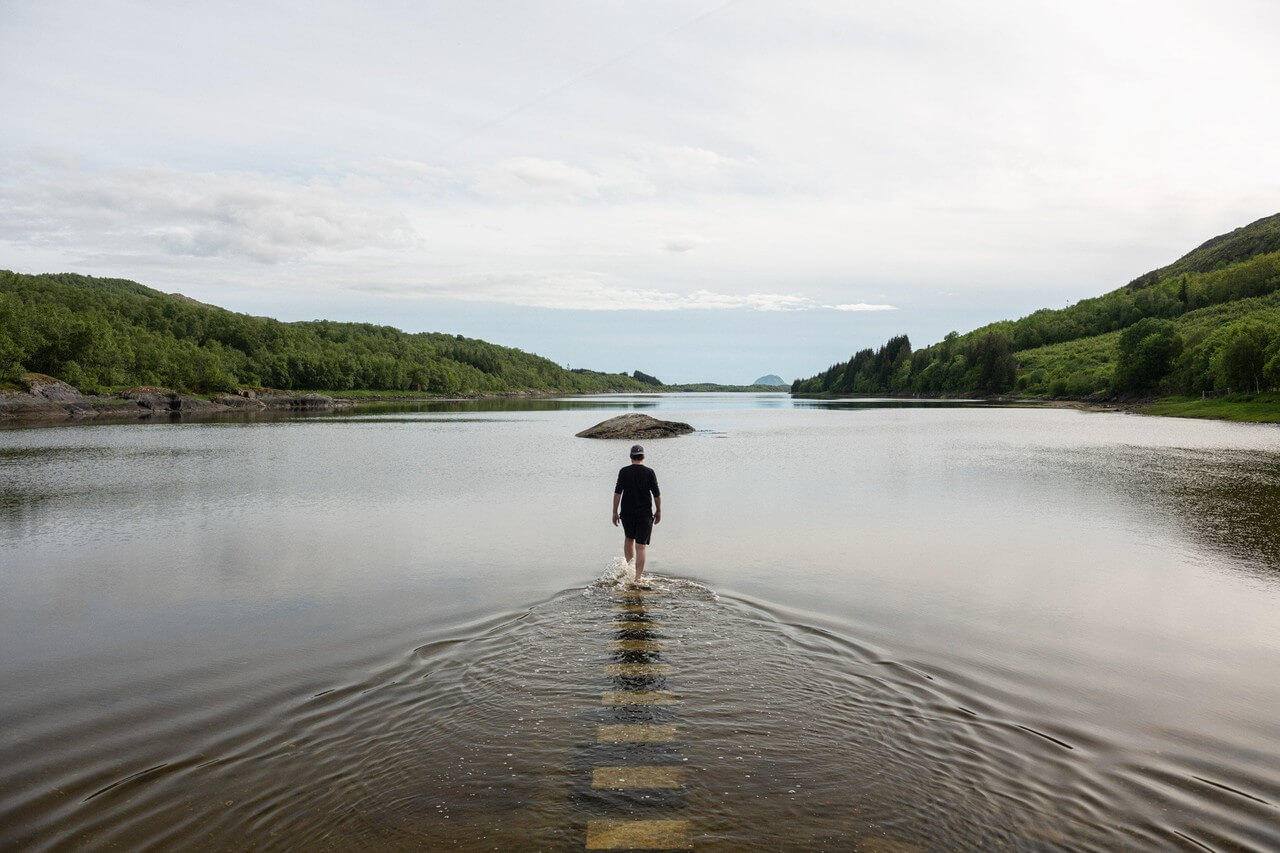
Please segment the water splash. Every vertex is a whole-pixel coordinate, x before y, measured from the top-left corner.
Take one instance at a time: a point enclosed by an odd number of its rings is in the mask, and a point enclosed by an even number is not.
[[[709,586],[689,579],[646,573],[638,586],[634,581],[634,568],[620,556],[614,556],[608,562],[597,579],[582,589],[582,595],[589,597],[603,593],[611,593],[639,587],[649,591],[700,599],[713,602],[719,600],[718,594]]]

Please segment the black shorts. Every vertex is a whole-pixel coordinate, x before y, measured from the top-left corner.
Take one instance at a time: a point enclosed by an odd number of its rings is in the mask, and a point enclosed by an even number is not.
[[[650,542],[653,525],[653,514],[645,512],[624,512],[619,516],[627,539],[634,539],[636,543],[647,546]]]

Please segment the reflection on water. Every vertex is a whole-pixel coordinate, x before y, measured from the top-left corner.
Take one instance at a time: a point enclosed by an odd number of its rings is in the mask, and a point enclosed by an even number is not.
[[[1240,565],[1250,571],[1261,571],[1274,580],[1280,577],[1280,453],[1256,453],[1245,456],[1236,453],[1208,450],[1157,453],[1149,451],[1133,452],[1130,469],[1134,476],[1129,482],[1132,494],[1143,493],[1205,544],[1240,559]]]
[[[948,408],[1010,408],[1009,404],[980,399],[948,398],[883,398],[865,397],[843,398],[811,398],[797,397],[792,400],[793,407],[835,410],[869,410],[903,408],[923,408],[927,409]]]
[[[608,491],[627,445],[572,437],[602,416],[581,406],[377,412],[242,424],[65,427],[0,433],[0,848],[509,849],[887,850],[1274,849],[1280,846],[1280,680],[1280,531],[1280,439],[1273,430],[1043,409],[790,407],[782,395],[645,399],[700,430],[649,449],[664,486],[664,517],[651,551],[652,590],[621,586],[617,534],[607,521]]]
[[[124,754],[104,756],[92,739],[121,742],[121,726],[149,724],[131,715],[59,749],[72,754],[51,762],[46,740],[13,750],[20,767],[47,782],[8,813],[6,824],[42,831],[8,836],[14,844],[92,838],[94,846],[241,846],[289,847],[457,846],[463,849],[578,849],[604,824],[661,821],[699,850],[922,849],[1165,849],[1182,837],[1229,848],[1274,844],[1274,769],[1188,768],[1179,753],[1121,760],[1105,729],[1039,714],[1024,700],[1045,686],[1032,681],[1017,694],[995,695],[971,674],[891,655],[876,638],[854,640],[817,627],[783,621],[752,602],[718,597],[696,584],[656,579],[657,595],[637,599],[609,582],[569,592],[495,623],[472,625],[383,664],[357,682],[326,684],[308,696],[271,696],[266,710],[233,694],[185,715],[182,745],[164,755],[144,738],[124,738]],[[644,611],[619,613],[618,602],[639,603]]]
[[[659,404],[651,395],[625,395],[617,398],[545,397],[510,397],[408,402],[380,402],[364,403],[338,414],[357,416],[382,413],[435,412],[461,413],[480,412],[527,412],[581,410],[624,409],[628,410],[654,408]]]

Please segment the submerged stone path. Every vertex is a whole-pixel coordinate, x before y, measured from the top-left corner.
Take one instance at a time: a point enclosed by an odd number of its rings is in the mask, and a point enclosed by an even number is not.
[[[614,593],[610,626],[613,636],[608,645],[611,662],[603,668],[611,687],[601,693],[600,717],[590,761],[590,810],[600,816],[587,821],[585,847],[589,850],[686,850],[692,848],[690,821],[680,818],[687,769],[678,748],[680,729],[677,719],[680,696],[666,688],[674,667],[662,657],[666,649],[657,603],[663,593],[643,588],[627,588]]]

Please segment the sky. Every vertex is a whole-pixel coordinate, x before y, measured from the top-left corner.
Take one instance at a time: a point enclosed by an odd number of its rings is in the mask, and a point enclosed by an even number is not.
[[[163,2],[0,0],[0,269],[122,277],[238,311],[290,320],[324,318],[461,334],[521,348],[573,367],[650,373],[667,382],[747,383],[766,373],[803,378],[903,332],[919,347],[946,335],[1100,294],[1177,258],[1208,238],[1280,211],[1280,5],[1272,0],[870,0],[829,2],[518,0]]]

